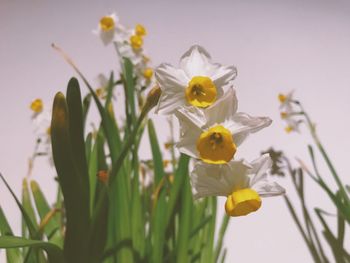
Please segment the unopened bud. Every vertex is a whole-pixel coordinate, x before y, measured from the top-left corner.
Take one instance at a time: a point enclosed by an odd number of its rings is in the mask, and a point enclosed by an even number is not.
[[[157,105],[158,102],[162,92],[159,86],[155,85],[150,91],[147,96],[146,101],[144,108],[144,111],[148,111],[150,110]]]

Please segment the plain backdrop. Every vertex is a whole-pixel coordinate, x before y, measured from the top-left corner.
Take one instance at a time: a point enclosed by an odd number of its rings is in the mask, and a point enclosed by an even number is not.
[[[99,39],[92,34],[101,16],[116,10],[122,23],[131,27],[138,23],[145,24],[149,33],[145,40],[145,47],[155,66],[165,61],[176,65],[180,57],[192,44],[200,44],[208,50],[214,61],[227,65],[234,64],[238,69],[238,76],[235,82],[239,103],[239,110],[255,115],[270,116],[274,121],[270,127],[251,137],[240,149],[240,156],[252,160],[271,145],[278,149],[283,149],[291,158],[298,157],[310,164],[306,145],[312,141],[303,127],[301,134],[286,134],[283,130],[284,124],[279,117],[277,93],[294,90],[298,99],[302,101],[317,124],[320,136],[345,183],[349,184],[350,124],[350,1],[316,1],[312,0],[296,1],[261,1],[257,0],[247,1],[163,1],[159,0],[139,1],[132,0],[124,1],[33,1],[0,0],[0,170],[19,196],[23,179],[26,174],[28,158],[33,150],[35,140],[31,123],[29,105],[34,98],[41,97],[49,109],[56,91],[65,91],[66,83],[75,72],[49,47],[53,42],[64,48],[73,58],[79,67],[92,83],[99,73],[107,73],[117,69],[118,61],[112,46],[104,47]],[[264,199],[262,209],[250,216],[231,219],[225,242],[228,251],[227,262],[311,262],[311,257],[281,197]],[[46,160],[40,158],[35,165],[32,178],[38,180],[49,200],[53,201],[55,196],[54,170],[49,167]],[[20,213],[4,185],[0,183],[0,205],[5,211],[16,234],[20,235]],[[306,197],[310,207],[321,207],[330,212],[335,212],[328,198],[310,180],[306,180]],[[167,139],[169,132],[163,116],[154,116],[163,141]],[[288,194],[297,205],[297,200],[289,178],[277,178],[278,182],[286,188]],[[145,158],[149,157],[149,146],[146,140],[142,145],[140,154]],[[334,184],[327,169],[321,166],[322,173],[330,185]],[[224,199],[220,199],[218,209],[220,218],[224,211]],[[0,251],[0,262],[4,262],[4,251]],[[88,91],[83,86],[83,94]]]

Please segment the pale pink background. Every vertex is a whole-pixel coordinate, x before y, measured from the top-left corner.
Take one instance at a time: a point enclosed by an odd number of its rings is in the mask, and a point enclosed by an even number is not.
[[[350,141],[349,137],[350,91],[350,3],[346,1],[232,1],[133,1],[20,1],[0,0],[0,9],[0,169],[19,196],[23,177],[27,170],[27,160],[32,151],[34,140],[28,107],[32,99],[41,96],[50,108],[52,99],[56,91],[64,91],[68,80],[75,72],[49,47],[52,42],[59,44],[72,56],[81,69],[92,83],[98,73],[107,73],[118,64],[112,47],[106,47],[91,33],[101,16],[115,10],[124,24],[131,26],[141,22],[148,28],[149,34],[146,39],[145,46],[155,65],[164,62],[177,63],[180,56],[193,44],[203,45],[217,62],[236,65],[239,73],[235,82],[241,110],[256,115],[268,115],[275,121],[271,127],[251,137],[240,149],[240,155],[250,160],[258,156],[260,151],[272,145],[279,149],[285,149],[291,157],[298,156],[309,162],[305,141],[311,141],[304,128],[303,135],[284,134],[283,124],[279,118],[277,94],[294,89],[318,124],[319,133],[343,180],[349,184],[349,157]],[[228,252],[227,262],[310,262],[311,258],[281,198],[272,198],[265,201],[260,211],[247,217],[232,219],[225,242]],[[54,171],[47,167],[46,161],[40,160],[36,166],[32,177],[39,181],[50,200],[54,199],[55,189],[53,181]],[[18,235],[20,232],[20,213],[8,192],[0,183],[0,202]],[[330,201],[307,179],[307,199],[311,204],[333,212]],[[288,179],[280,179],[279,183],[285,186],[289,195],[296,200]],[[148,157],[149,146],[144,142],[141,155]],[[222,213],[224,199],[220,199],[218,210]],[[163,140],[167,138],[168,130],[160,134]],[[328,181],[333,185],[328,173],[323,169]],[[4,262],[4,252],[0,251],[0,261]],[[164,118],[157,116],[157,120],[163,123]]]

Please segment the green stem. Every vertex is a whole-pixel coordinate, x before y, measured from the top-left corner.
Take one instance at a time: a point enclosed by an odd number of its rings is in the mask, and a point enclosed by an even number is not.
[[[330,170],[338,186],[341,193],[349,204],[350,200],[340,179],[336,171],[334,166],[331,161],[318,136],[314,125],[310,117],[306,111],[304,109],[301,103],[298,103],[306,120],[308,126],[311,134],[314,141]]]

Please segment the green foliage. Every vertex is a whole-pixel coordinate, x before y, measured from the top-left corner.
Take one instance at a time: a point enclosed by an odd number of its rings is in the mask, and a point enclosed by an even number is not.
[[[332,162],[320,140],[316,131],[315,125],[299,101],[293,100],[291,102],[293,107],[298,107],[294,114],[302,118],[298,123],[305,123],[313,140],[314,146],[308,145],[308,151],[310,156],[313,169],[308,168],[304,161],[299,160],[300,167],[294,168],[289,160],[282,151],[276,151],[272,149],[268,151],[273,158],[273,174],[280,176],[289,175],[299,199],[301,211],[301,217],[295,206],[288,196],[284,197],[288,209],[305,243],[309,250],[314,262],[323,263],[333,262],[342,263],[350,263],[350,255],[346,250],[344,244],[346,224],[350,225],[350,206],[349,193],[346,189],[345,185],[341,180]],[[320,187],[333,203],[336,216],[332,213],[326,212],[320,208],[309,209],[306,200],[305,181],[304,176],[307,175]],[[335,180],[336,189],[334,190],[325,182],[324,178],[326,173]],[[321,171],[318,164],[320,161],[315,158],[318,153],[329,171]],[[314,212],[322,227],[321,233],[318,231],[312,216]],[[325,244],[329,247],[333,254],[334,261],[329,258],[324,249]],[[337,229],[337,234],[333,233],[332,229]],[[313,151],[315,147],[318,152]]]
[[[15,237],[2,210],[0,208],[0,248],[6,248],[8,262],[20,262],[24,257],[35,262],[132,262],[216,262],[219,258],[223,261],[226,251],[222,252],[222,242],[229,218],[224,217],[219,236],[219,243],[215,248],[214,243],[216,216],[216,198],[211,198],[205,201],[193,202],[188,173],[189,157],[183,154],[177,159],[172,148],[173,157],[169,169],[165,169],[164,150],[159,142],[157,132],[152,121],[146,117],[155,102],[146,102],[138,108],[135,102],[137,97],[144,96],[135,86],[135,70],[130,60],[123,58],[121,80],[115,81],[112,73],[106,86],[107,95],[103,98],[99,97],[83,75],[75,68],[90,92],[82,99],[78,79],[72,78],[68,84],[66,97],[61,93],[57,93],[54,99],[51,126],[51,133],[53,157],[58,178],[58,192],[56,204],[50,205],[37,182],[30,181],[31,192],[25,179],[23,186],[22,204],[17,198],[3,177],[2,178],[15,199],[22,213],[24,233],[29,232],[22,237]],[[113,109],[113,90],[119,89],[122,84],[124,88],[126,122],[119,125]],[[98,129],[85,134],[89,120],[89,110],[91,102],[95,103],[101,118]],[[140,141],[147,129],[152,156],[151,160],[141,161],[138,154]],[[145,184],[145,176],[153,176],[154,180],[149,185]]]

